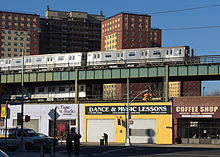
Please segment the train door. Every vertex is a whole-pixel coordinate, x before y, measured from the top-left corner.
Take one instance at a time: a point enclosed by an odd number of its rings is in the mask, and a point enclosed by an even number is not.
[[[148,61],[148,53],[149,55],[148,51],[150,50],[143,49],[142,51],[141,49],[140,56],[140,63],[143,64],[147,63]]]
[[[25,67],[23,68],[28,69],[32,69],[32,61],[31,57],[25,57],[25,62],[24,63]],[[34,68],[34,67],[33,66],[33,68]]]
[[[54,57],[52,56],[48,56],[46,59],[47,69],[52,70],[53,70],[54,66],[55,66]]]
[[[116,54],[116,63],[117,65],[124,64],[123,53],[123,51],[118,51]]]
[[[94,61],[93,65],[98,65],[98,54],[97,53],[93,53],[93,61]]]

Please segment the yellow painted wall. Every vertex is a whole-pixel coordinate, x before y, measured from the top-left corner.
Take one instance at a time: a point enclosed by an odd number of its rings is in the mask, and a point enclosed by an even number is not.
[[[147,114],[135,115],[131,115],[131,119],[156,119],[157,123],[156,136],[156,144],[172,144],[172,128],[171,130],[172,124],[172,104],[170,103],[158,102],[155,102],[151,103],[133,103],[129,105],[132,106],[139,106],[144,105],[142,106],[149,105],[170,105],[171,107],[171,114],[161,115],[163,114]],[[87,119],[115,119],[115,142],[118,143],[125,143],[126,135],[126,126],[118,125],[118,119],[120,119],[122,123],[122,121],[126,122],[126,118],[125,115],[85,115],[85,106],[125,106],[125,103],[100,103],[95,104],[85,104],[84,107],[84,122],[83,127],[84,125],[83,134],[83,142],[86,142],[86,137],[87,123],[86,125]],[[121,130],[122,132],[119,131]]]

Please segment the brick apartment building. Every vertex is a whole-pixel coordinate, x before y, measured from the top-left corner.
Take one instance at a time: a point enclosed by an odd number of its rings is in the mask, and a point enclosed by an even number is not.
[[[39,19],[40,21],[39,15],[34,14],[20,13],[10,12],[0,11],[0,45],[1,49],[0,50],[0,54],[1,58],[5,58],[12,57],[22,56],[22,49],[24,48],[25,55],[34,55],[39,54]],[[24,46],[24,40],[26,40]]]
[[[107,50],[126,49],[133,48],[154,47],[161,47],[161,30],[159,29],[152,29],[151,26],[151,16],[147,15],[140,14],[120,13],[116,15],[106,19],[102,22],[101,35],[101,49],[102,51]]]
[[[101,21],[105,20],[101,11],[99,15],[88,14],[87,12],[71,11],[70,12],[50,10],[48,6],[46,13],[46,18],[40,18],[40,26],[41,30],[40,37],[40,54],[59,53],[77,52],[100,51],[101,49]]]

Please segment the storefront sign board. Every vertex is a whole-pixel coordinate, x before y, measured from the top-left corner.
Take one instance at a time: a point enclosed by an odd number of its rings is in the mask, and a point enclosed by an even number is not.
[[[85,114],[90,115],[108,115],[113,114],[115,115],[126,114],[127,110],[127,106],[86,106],[85,109]],[[130,113],[133,114],[171,114],[171,106],[169,105],[150,105],[138,106],[134,105],[136,106],[130,106],[129,109]]]

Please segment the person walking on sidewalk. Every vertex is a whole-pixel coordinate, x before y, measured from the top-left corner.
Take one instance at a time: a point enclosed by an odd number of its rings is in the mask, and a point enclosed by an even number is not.
[[[71,134],[68,134],[66,140],[67,152],[69,156],[72,155],[73,146],[72,139],[70,135]]]
[[[78,134],[75,134],[74,139],[74,147],[75,155],[78,156],[79,155],[80,147],[80,140],[81,136],[80,133],[76,133]]]

